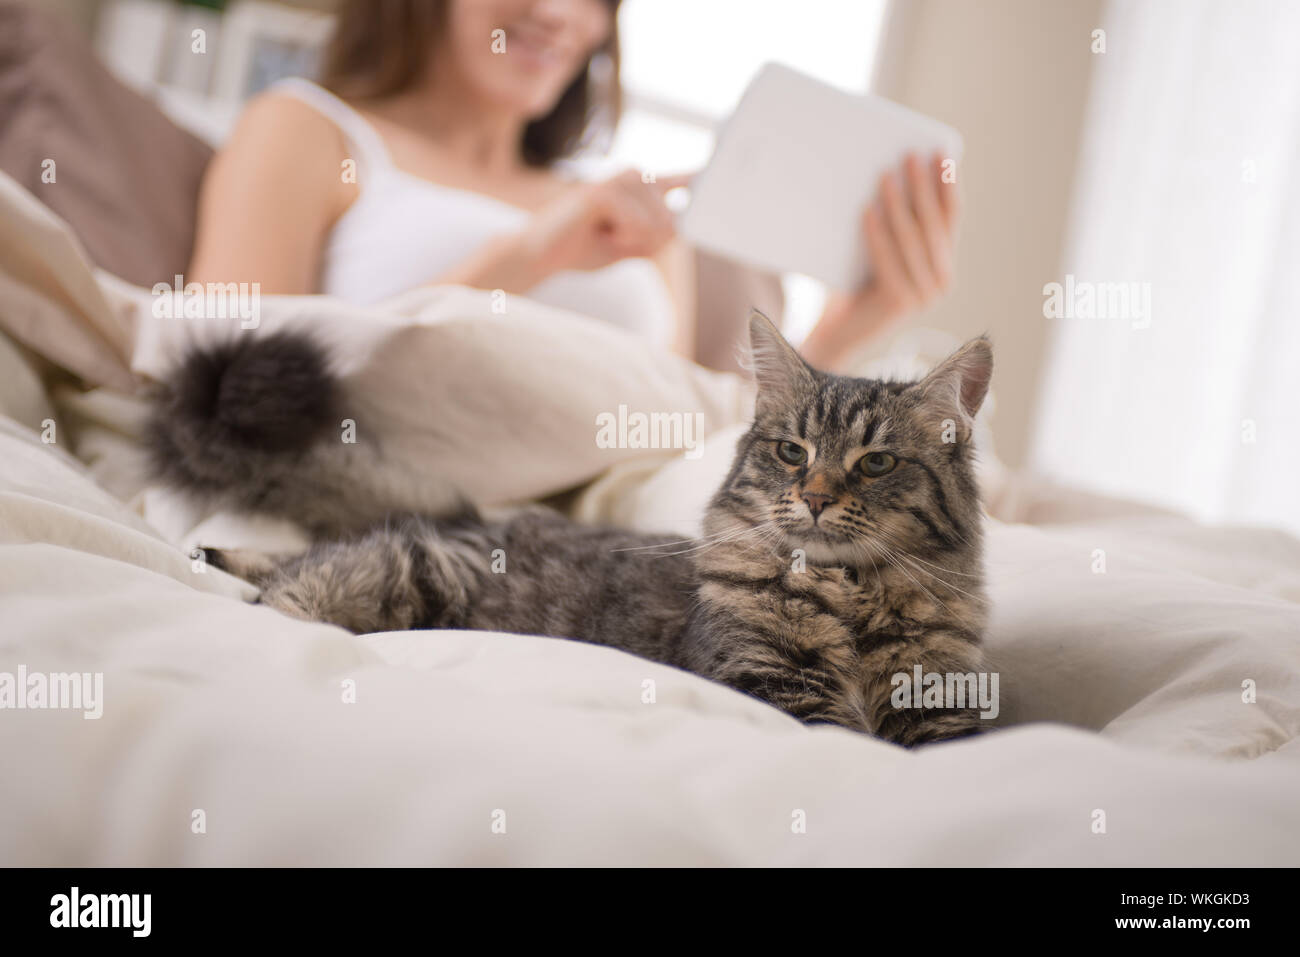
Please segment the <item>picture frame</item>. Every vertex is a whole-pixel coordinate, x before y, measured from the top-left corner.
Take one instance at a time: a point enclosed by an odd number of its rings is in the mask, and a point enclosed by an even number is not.
[[[229,7],[222,21],[222,35],[213,79],[212,94],[215,99],[231,102],[242,102],[280,79],[290,76],[314,77],[324,47],[333,28],[334,18],[331,14],[252,0],[241,0]]]

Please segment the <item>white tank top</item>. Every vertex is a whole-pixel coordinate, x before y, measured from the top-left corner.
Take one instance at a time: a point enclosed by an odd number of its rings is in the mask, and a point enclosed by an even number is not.
[[[528,211],[487,195],[441,185],[396,168],[380,134],[362,115],[332,93],[309,81],[295,78],[278,81],[271,89],[302,101],[336,124],[356,159],[359,194],[330,231],[326,241],[320,275],[320,292],[360,304],[369,304],[430,283],[496,236],[522,228],[531,215]],[[671,343],[676,308],[660,270],[648,259],[626,259],[595,271],[561,271],[535,286],[525,294],[536,301],[608,321],[663,345]]]

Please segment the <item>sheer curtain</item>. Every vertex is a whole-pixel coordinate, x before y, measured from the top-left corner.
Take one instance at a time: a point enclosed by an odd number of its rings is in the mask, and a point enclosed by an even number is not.
[[[1172,505],[1206,520],[1274,525],[1300,533],[1300,194],[1300,2],[1259,0],[1110,0],[1103,19],[1105,52],[1096,52],[1087,126],[1075,187],[1071,232],[1060,274],[1044,281],[1096,293],[1093,309],[1077,295],[1046,321],[1053,329],[1034,435],[1032,465],[1055,478],[1095,490]],[[1102,318],[1095,304],[1105,298],[1104,284],[1129,284],[1130,291],[1150,291],[1150,314],[1144,317],[1140,298]]]

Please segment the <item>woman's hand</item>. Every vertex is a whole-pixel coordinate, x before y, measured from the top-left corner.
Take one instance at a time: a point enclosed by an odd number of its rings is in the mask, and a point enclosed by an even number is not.
[[[668,190],[687,184],[688,176],[665,177],[653,182],[645,182],[637,170],[628,170],[602,182],[577,187],[555,200],[536,215],[523,235],[524,246],[539,269],[545,275],[564,270],[595,270],[625,258],[655,256],[674,236],[674,219],[663,199]]]
[[[902,184],[893,172],[882,176],[876,201],[864,211],[862,225],[865,242],[874,271],[871,279],[856,292],[832,294],[821,318],[803,344],[802,353],[809,362],[823,368],[833,368],[864,343],[907,314],[927,306],[949,290],[952,272],[952,254],[960,204],[956,184],[942,182],[944,157],[936,154],[926,168],[918,156],[910,155],[905,158]]]
[[[689,175],[662,177],[646,183],[638,171],[628,170],[604,181],[573,187],[533,215],[523,230],[492,241],[438,281],[522,293],[554,274],[566,270],[595,270],[629,257],[653,257],[675,236],[673,216],[663,201],[665,192],[688,183]]]

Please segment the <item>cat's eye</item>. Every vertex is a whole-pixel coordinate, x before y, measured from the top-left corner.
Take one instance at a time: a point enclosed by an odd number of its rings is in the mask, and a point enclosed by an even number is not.
[[[808,458],[807,450],[795,442],[787,441],[779,441],[776,446],[777,455],[784,462],[793,466],[797,466],[805,464]]]
[[[872,452],[862,457],[858,462],[857,467],[862,474],[872,478],[883,476],[893,470],[898,463],[897,457],[885,452]]]

